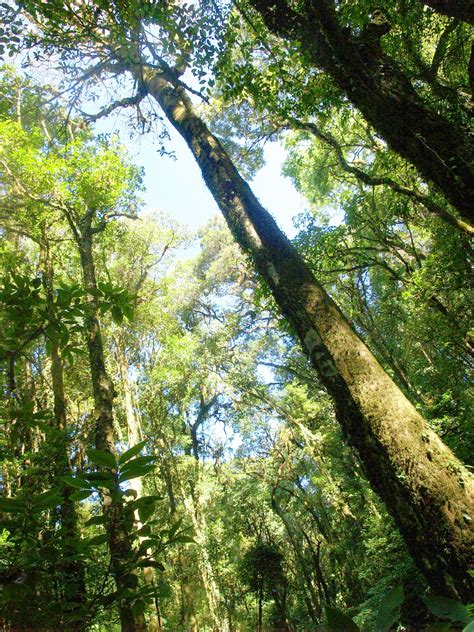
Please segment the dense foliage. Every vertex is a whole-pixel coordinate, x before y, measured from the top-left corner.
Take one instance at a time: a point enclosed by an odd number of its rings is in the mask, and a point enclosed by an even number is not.
[[[263,141],[277,138],[288,150],[284,171],[308,202],[296,221],[295,249],[401,392],[428,422],[421,434],[429,461],[436,463],[438,447],[427,433],[433,429],[452,451],[442,466],[467,494],[473,442],[470,381],[473,354],[469,239],[473,227],[459,191],[465,195],[464,144],[452,158],[453,178],[428,162],[416,143],[395,143],[388,128],[420,138],[441,152],[446,132],[464,140],[472,107],[472,55],[469,51],[469,7],[411,0],[387,3],[383,13],[369,2],[322,2],[319,11],[307,3],[244,1],[238,3],[54,2],[1,3],[0,52],[15,62],[2,67],[0,81],[0,366],[1,372],[0,627],[5,630],[168,630],[174,632],[460,630],[474,630],[472,605],[465,597],[467,568],[438,583],[426,570],[438,558],[441,568],[449,553],[433,544],[429,563],[421,563],[411,538],[366,468],[371,462],[341,419],[341,406],[329,388],[335,370],[325,359],[318,375],[297,343],[302,337],[278,293],[279,274],[264,275],[246,233],[249,222],[214,219],[194,234],[166,214],[142,209],[143,176],[117,137],[96,134],[94,122],[120,109],[136,132],[152,132],[162,153],[171,152],[163,114],[183,133],[197,160],[223,145],[242,173],[250,178],[263,164]],[[392,88],[407,108],[404,124],[390,111],[373,113],[362,88],[341,69],[352,53],[376,78],[371,86],[388,105]],[[227,162],[219,175],[202,172],[222,209],[235,202]],[[416,107],[444,134],[406,128]],[[393,458],[390,465],[402,485],[419,453],[399,457],[409,464],[404,472]],[[201,118],[186,120],[187,92],[197,101]],[[373,69],[369,52],[392,82],[388,88]],[[474,517],[462,509],[462,527],[468,529]],[[369,448],[382,454],[384,445],[374,441]],[[405,434],[405,418],[396,429]],[[224,181],[221,193],[212,182]]]

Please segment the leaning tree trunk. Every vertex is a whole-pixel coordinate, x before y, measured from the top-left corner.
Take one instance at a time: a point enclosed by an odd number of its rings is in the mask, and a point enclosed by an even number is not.
[[[474,24],[474,2],[471,0],[420,0],[426,5],[441,14]]]
[[[115,446],[114,429],[113,400],[115,395],[112,381],[106,372],[102,337],[98,315],[97,286],[92,245],[93,232],[90,222],[83,221],[80,235],[75,231],[76,240],[78,244],[88,307],[85,323],[86,335],[95,408],[96,424],[95,444],[97,449],[110,453],[116,458],[118,453]],[[107,528],[112,570],[118,591],[129,586],[130,564],[133,559],[133,552],[124,523],[124,517],[121,503],[113,502],[110,495],[103,493],[104,514],[107,520],[106,524]],[[120,612],[121,628],[123,632],[145,632],[146,626],[143,614],[134,614],[129,600],[120,599]]]
[[[197,115],[184,90],[173,77],[137,66],[129,69],[145,84],[150,95],[157,100],[172,124],[184,138],[200,167],[204,179],[220,208],[237,242],[253,258],[256,268],[268,284],[277,303],[297,334],[321,381],[333,398],[337,416],[348,442],[356,448],[372,486],[380,496],[393,516],[413,557],[435,592],[470,599],[473,581],[468,572],[472,559],[473,485],[469,473],[435,433],[426,426],[421,416],[380,366],[267,211],[263,208],[220,144]]]
[[[304,3],[300,12],[295,11],[285,0],[251,0],[251,3],[260,14],[269,30],[276,35],[299,43],[304,62],[327,72],[338,86],[362,113],[366,119],[390,146],[418,169],[423,178],[434,183],[459,212],[471,232],[474,224],[474,192],[473,145],[469,130],[461,128],[425,105],[409,80],[390,57],[383,52],[379,43],[379,38],[391,29],[387,21],[369,23],[360,35],[353,34],[338,23],[334,5],[330,0],[308,1]]]

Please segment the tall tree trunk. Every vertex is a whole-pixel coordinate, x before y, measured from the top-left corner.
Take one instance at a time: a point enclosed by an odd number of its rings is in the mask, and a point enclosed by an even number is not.
[[[415,166],[423,177],[437,186],[470,226],[474,225],[473,152],[472,140],[468,132],[426,106],[408,79],[389,56],[383,53],[379,43],[380,37],[390,30],[389,22],[378,23],[370,22],[360,36],[350,33],[338,23],[334,3],[330,0],[306,1],[299,13],[282,0],[250,0],[260,14],[269,30],[276,35],[298,42],[307,63],[327,72],[339,87],[362,113],[366,119],[394,150]],[[432,4],[450,4],[454,6],[454,2],[433,2]]]
[[[116,458],[118,453],[115,446],[114,429],[113,402],[115,393],[112,381],[106,371],[102,337],[98,315],[97,286],[93,254],[93,231],[91,225],[92,216],[89,211],[90,221],[82,220],[81,234],[75,233],[79,249],[88,309],[85,324],[93,393],[95,406],[96,426],[95,444],[97,449],[110,453]],[[106,518],[112,569],[118,591],[127,588],[130,572],[128,565],[133,557],[133,552],[124,523],[124,517],[121,503],[113,502],[110,495],[103,493],[104,514]],[[129,601],[122,598],[120,602],[120,612],[121,628],[123,632],[143,632],[147,629],[143,614],[134,614]]]
[[[86,598],[85,573],[83,563],[79,558],[78,545],[79,535],[77,514],[74,503],[70,498],[72,491],[70,486],[64,485],[61,491],[63,499],[60,510],[60,517],[64,532],[64,543],[63,552],[67,561],[63,563],[64,574],[63,585],[66,602],[77,604],[79,608],[85,604]],[[55,459],[55,475],[58,479],[65,474],[72,474],[68,456],[69,444],[67,437],[67,414],[63,375],[63,366],[59,338],[55,336],[51,341],[50,366],[53,397],[54,419],[55,425],[58,432]],[[45,290],[49,323],[54,327],[57,321],[54,303],[54,269],[48,242],[45,235],[43,235],[40,264],[43,284]],[[76,625],[80,627],[84,624],[78,621]]]
[[[144,82],[150,95],[156,99],[173,125],[184,138],[200,167],[204,179],[220,208],[237,242],[253,258],[256,268],[268,284],[277,303],[297,334],[317,373],[333,399],[337,416],[348,442],[356,448],[372,486],[380,496],[393,516],[413,557],[435,592],[469,599],[472,592],[473,581],[468,572],[472,557],[473,534],[471,525],[474,515],[472,478],[456,457],[425,424],[421,416],[385,372],[353,330],[340,311],[270,215],[261,205],[220,144],[197,115],[189,98],[173,76],[138,67],[129,68],[137,79]]]
[[[306,602],[309,614],[315,626],[322,614],[322,605],[321,600],[316,593],[309,569],[303,555],[302,548],[297,540],[293,529],[284,511],[277,501],[275,494],[276,489],[273,489],[271,500],[272,509],[281,520],[284,526],[295,555],[297,561],[304,577],[308,594],[308,598]]]
[[[474,4],[473,0],[420,0],[426,5],[427,5],[437,12],[441,14],[474,24]]]
[[[117,360],[124,396],[124,401],[127,425],[128,442],[130,447],[135,445],[142,440],[140,422],[140,420],[136,412],[132,388],[128,373],[128,366],[123,333],[120,331],[116,338],[116,344]],[[160,615],[156,602],[152,619],[148,623],[148,632],[159,632],[161,628]],[[141,476],[129,481],[129,487],[136,492],[136,498],[140,498],[143,494],[143,488]],[[152,566],[143,568],[143,575],[146,583],[151,586],[155,586],[155,573]],[[140,529],[142,525],[137,511],[135,511],[135,518],[137,529]],[[151,550],[148,550],[146,555],[151,556]],[[146,538],[139,538],[142,541]]]

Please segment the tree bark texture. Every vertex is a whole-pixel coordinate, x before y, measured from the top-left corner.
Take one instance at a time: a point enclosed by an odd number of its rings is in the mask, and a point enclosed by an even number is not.
[[[471,522],[474,515],[472,478],[455,456],[425,424],[421,416],[385,372],[349,324],[268,212],[261,205],[220,144],[197,115],[183,88],[160,72],[136,67],[129,70],[145,82],[149,93],[157,100],[168,118],[185,140],[199,165],[204,179],[221,210],[237,242],[253,258],[256,268],[268,284],[277,303],[297,334],[321,381],[333,398],[337,416],[348,442],[356,448],[372,486],[380,496],[393,516],[414,559],[436,593],[468,599],[471,594],[473,580],[466,571],[472,561],[473,532]]]
[[[85,319],[86,333],[96,418],[96,429],[95,444],[97,449],[110,453],[117,457],[117,451],[115,446],[113,404],[115,393],[112,381],[106,371],[102,337],[98,315],[97,286],[93,252],[93,233],[90,225],[84,221],[78,243],[88,306],[87,318]],[[127,579],[131,572],[129,566],[133,556],[133,551],[129,541],[121,505],[113,502],[109,494],[103,493],[103,507],[107,522],[112,571],[118,590],[127,588]],[[134,614],[129,600],[121,599],[120,604],[120,616],[122,632],[146,632],[144,614]]]
[[[390,146],[418,169],[423,178],[437,186],[471,228],[474,223],[474,179],[472,139],[468,131],[460,128],[426,106],[408,79],[393,60],[381,50],[379,38],[390,29],[388,23],[385,29],[371,24],[358,36],[350,34],[339,26],[332,0],[306,1],[300,12],[296,12],[283,0],[252,0],[252,4],[262,17],[269,30],[276,35],[300,43],[301,52],[307,63],[327,72],[373,127]]]
[[[420,0],[426,5],[441,14],[474,24],[474,0]]]
[[[64,595],[67,602],[75,603],[79,607],[87,602],[84,565],[79,557],[77,544],[79,539],[78,520],[74,503],[70,498],[73,489],[69,486],[65,485],[61,490],[63,498],[60,509],[60,516],[64,531],[64,556],[68,561],[62,563],[64,571]],[[59,338],[55,338],[51,340],[50,369],[53,395],[54,423],[58,432],[57,439],[55,463],[55,475],[59,480],[61,476],[72,474],[68,456],[70,446],[67,436],[67,412],[64,386],[63,365]],[[43,286],[45,290],[49,322],[54,325],[57,321],[57,317],[54,303],[54,268],[45,234],[42,246],[40,262]],[[85,625],[82,621],[78,625]]]
[[[127,426],[127,434],[129,447],[134,446],[142,440],[141,426],[140,419],[136,411],[132,387],[128,373],[128,363],[126,353],[124,336],[121,331],[116,338],[117,361],[124,397],[124,402]],[[151,618],[148,622],[148,632],[159,632],[161,629],[160,614],[155,601],[154,606],[154,612]],[[136,492],[136,499],[143,497],[143,486],[141,476],[129,481],[129,488]],[[155,586],[155,572],[153,567],[149,566],[143,568],[143,576],[146,583],[151,586]],[[135,515],[136,528],[140,529],[143,525],[141,521],[137,509]],[[151,549],[147,549],[146,555],[150,559],[152,555]],[[146,538],[140,537],[139,539],[140,543]]]

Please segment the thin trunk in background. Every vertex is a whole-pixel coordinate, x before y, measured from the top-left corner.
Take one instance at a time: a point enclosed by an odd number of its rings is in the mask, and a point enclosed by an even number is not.
[[[85,572],[83,564],[79,557],[78,545],[79,537],[78,520],[74,502],[69,499],[73,490],[69,485],[63,485],[61,491],[63,499],[60,509],[60,518],[64,532],[63,547],[65,561],[61,562],[64,573],[63,585],[65,601],[78,607],[83,606],[87,600],[85,582]],[[53,396],[54,420],[56,431],[55,477],[60,481],[60,477],[72,473],[69,456],[70,445],[67,434],[67,413],[64,387],[63,364],[61,354],[61,345],[59,336],[55,336],[51,339],[50,368]],[[43,235],[43,240],[41,246],[40,264],[43,286],[45,290],[49,323],[54,327],[57,323],[57,317],[55,309],[54,282],[54,270],[52,258],[46,235]],[[70,610],[74,611],[74,606],[69,606]],[[78,620],[77,625],[82,625]]]

